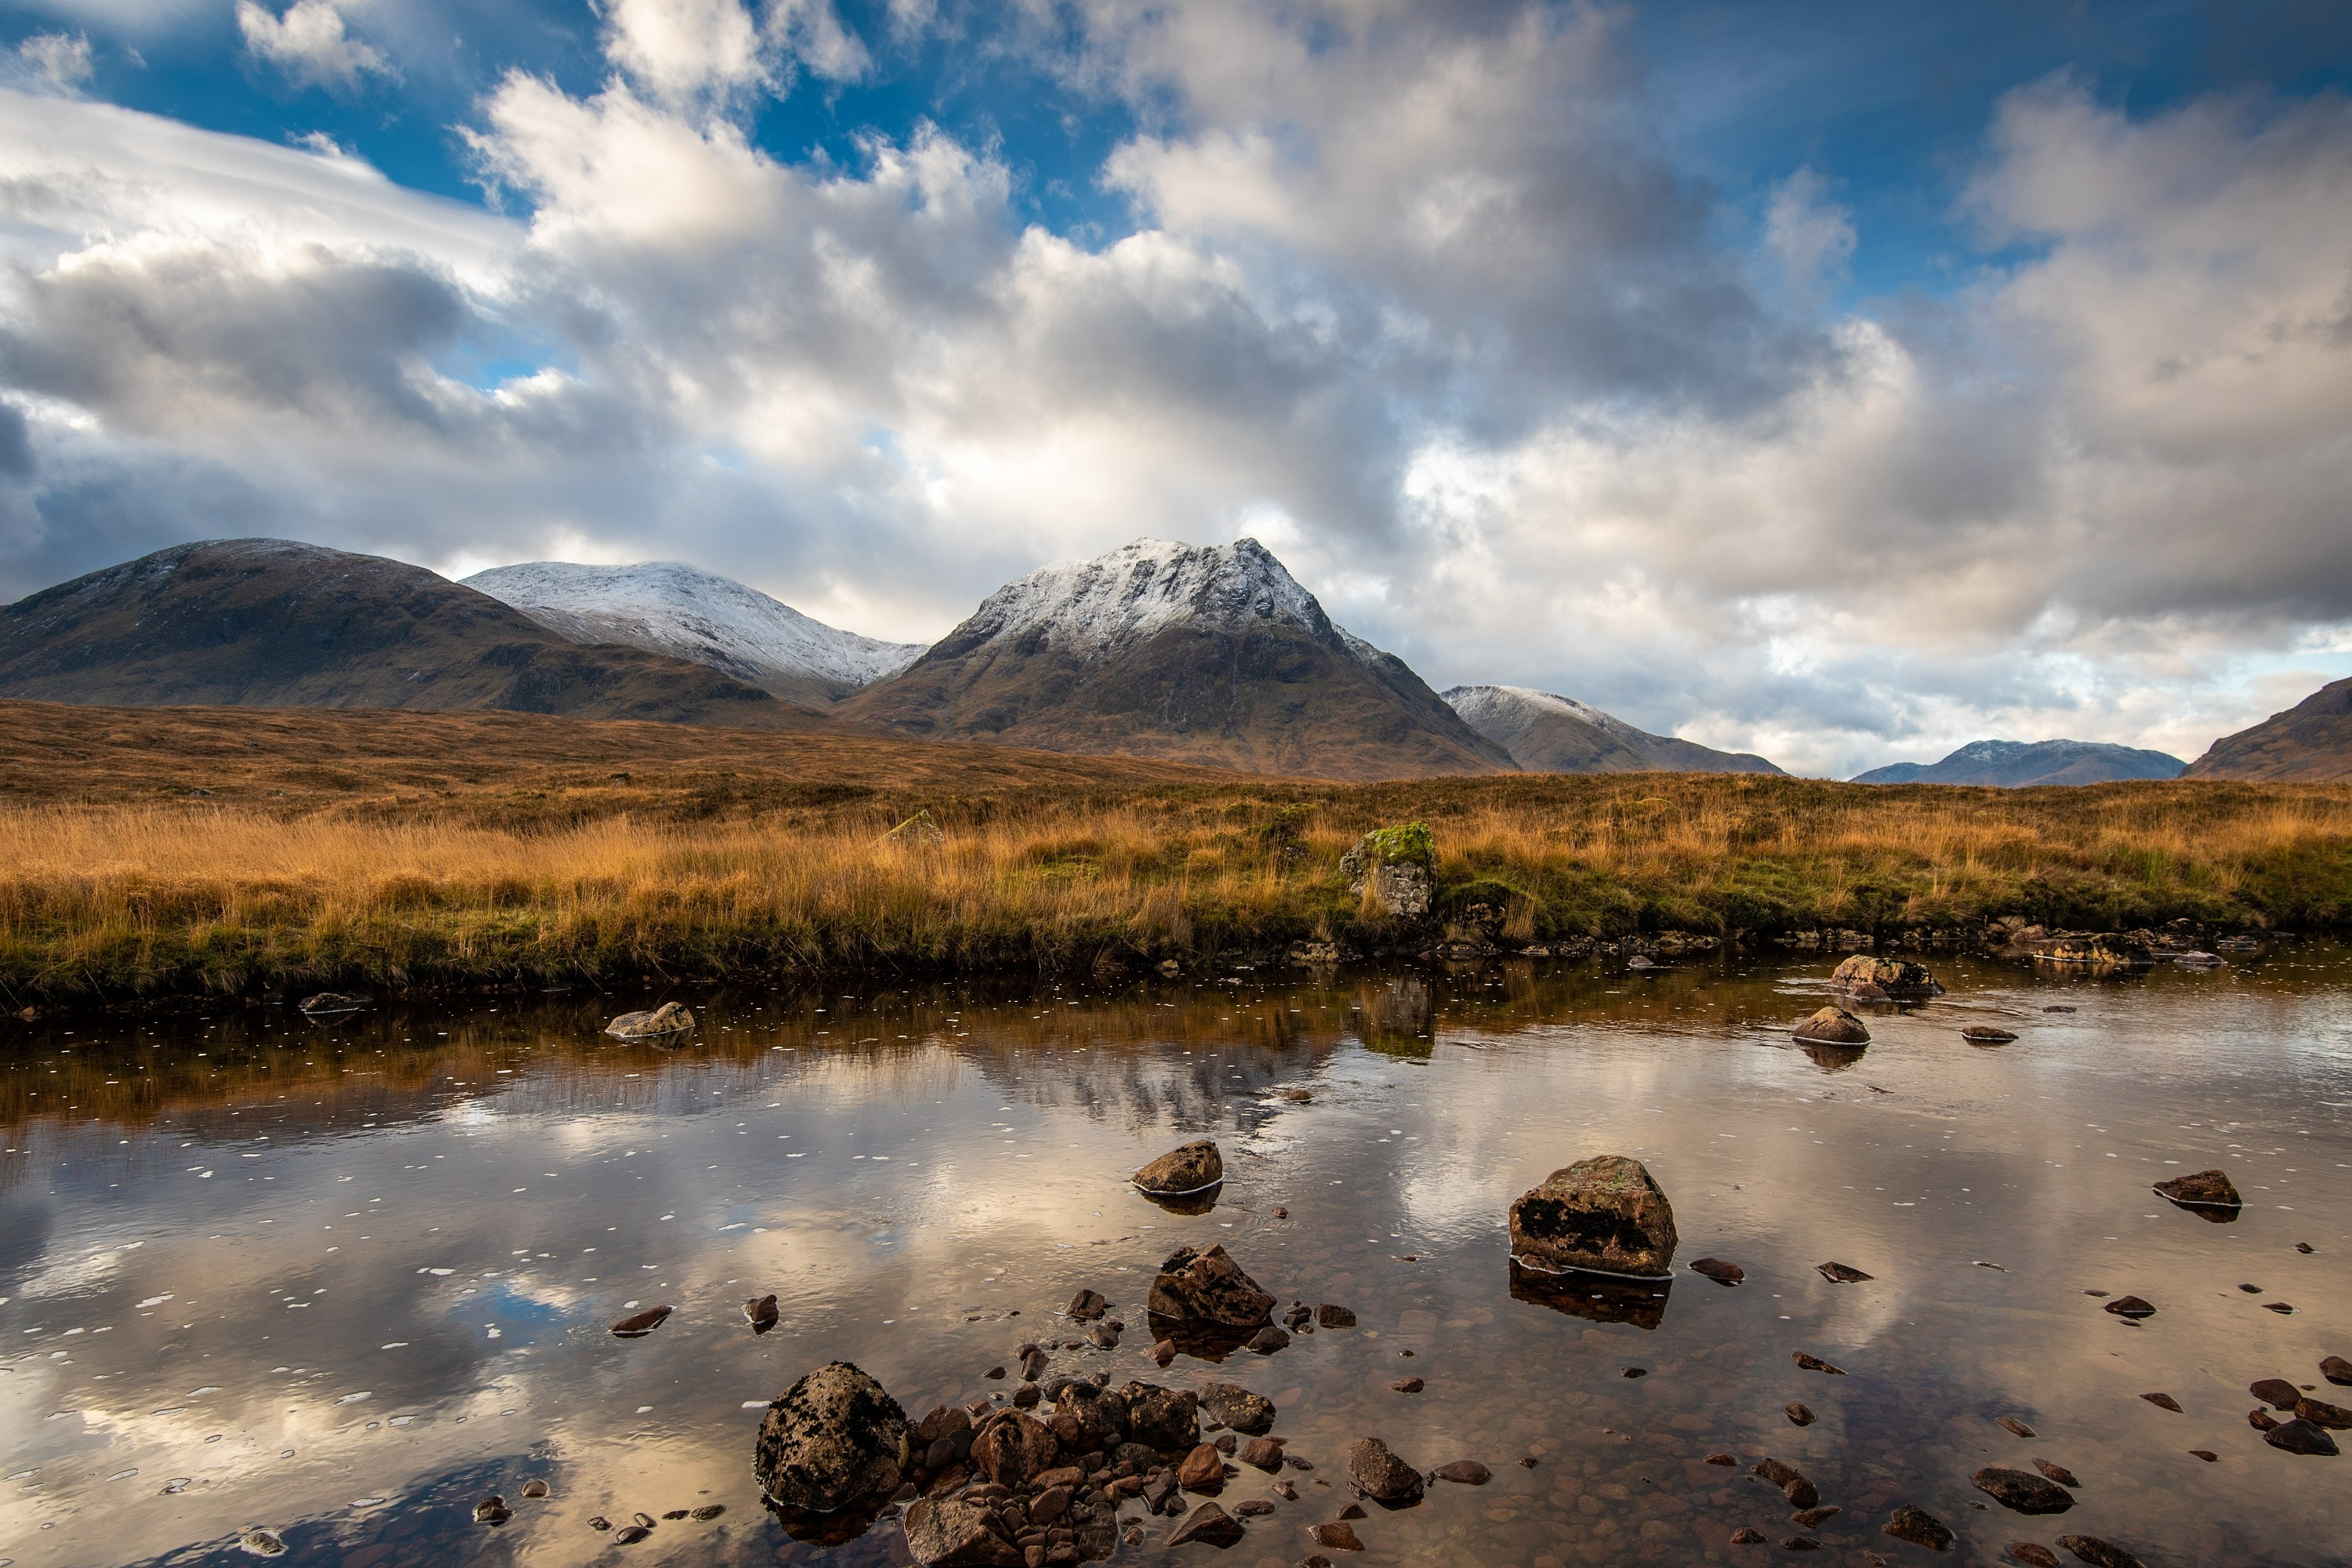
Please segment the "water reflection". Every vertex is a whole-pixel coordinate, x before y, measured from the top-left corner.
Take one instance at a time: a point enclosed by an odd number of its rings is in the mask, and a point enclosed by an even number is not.
[[[1350,1438],[1376,1431],[1418,1468],[1475,1458],[1496,1475],[1360,1526],[1376,1556],[1432,1563],[1729,1562],[1733,1528],[1791,1532],[1775,1494],[1701,1463],[1708,1451],[1769,1451],[1803,1468],[1844,1511],[1818,1532],[1833,1552],[1886,1549],[1876,1526],[1898,1501],[1928,1508],[1987,1560],[2017,1531],[1975,1512],[1966,1477],[1985,1464],[2047,1457],[2084,1479],[2070,1526],[2126,1542],[2147,1562],[2329,1562],[2340,1523],[2332,1492],[2245,1426],[2243,1385],[2258,1375],[2307,1382],[2343,1334],[2352,1012],[2340,953],[2291,945],[2215,972],[2041,977],[2023,965],[1941,962],[1948,996],[1874,1020],[1866,1074],[1793,1047],[1784,1028],[1822,1003],[1833,959],[1622,971],[1526,963],[1365,975],[1235,973],[1106,991],[1005,984],[692,994],[696,1035],[661,1047],[600,1038],[607,1019],[667,996],[509,996],[315,1019],[254,1006],[10,1026],[0,1086],[0,1553],[21,1564],[239,1561],[237,1532],[268,1525],[301,1562],[886,1562],[891,1526],[833,1545],[761,1509],[747,1459],[766,1401],[827,1359],[856,1361],[913,1411],[1010,1393],[1018,1344],[1053,1342],[1051,1374],[1243,1383],[1282,1406],[1276,1433],[1333,1479]],[[1604,1151],[1642,1158],[1673,1196],[1686,1253],[1738,1260],[1740,1289],[1570,1289],[1510,1267],[1503,1222],[1511,1200],[1560,1164]],[[1208,1343],[1160,1372],[1138,1331],[1107,1351],[1055,1315],[1083,1287],[1139,1330],[1150,1272],[1176,1246],[1219,1241],[1280,1301],[1351,1307],[1360,1326],[1303,1334],[1270,1356]],[[1252,1470],[1223,1500],[1273,1504],[1226,1562],[1281,1566],[1337,1508],[1331,1488],[1282,1500]],[[1191,1136],[1219,1139],[1228,1174],[1213,1209],[1171,1213],[1127,1184],[1142,1162]],[[2151,1183],[2224,1166],[2247,1200],[2234,1226],[2191,1225]],[[1958,1028],[1990,1016],[2021,1037],[1998,1053],[1969,1049]],[[2140,1329],[2102,1312],[2093,1289],[2158,1304]],[[677,1310],[643,1339],[615,1340],[609,1324],[661,1304]],[[656,1524],[633,1547],[589,1526],[644,1511]],[[1839,1287],[1812,1271],[1830,1257],[1876,1277]],[[1992,1423],[2006,1414],[2043,1434],[2031,1452]],[[743,1305],[773,1295],[776,1324],[758,1332]],[[478,1526],[473,1506],[495,1492],[512,1518]],[[1832,1380],[1791,1363],[1801,1351],[1847,1369]],[[1821,1418],[1800,1431],[1780,1411],[1801,1398]]]

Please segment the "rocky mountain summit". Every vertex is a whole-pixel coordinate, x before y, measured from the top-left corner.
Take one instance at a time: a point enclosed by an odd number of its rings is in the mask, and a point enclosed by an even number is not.
[[[823,706],[905,668],[924,652],[924,646],[886,642],[835,628],[738,581],[673,561],[606,567],[562,562],[539,562],[493,568],[463,579],[465,584],[499,600],[575,644],[620,644],[702,665],[790,700]]]
[[[1349,780],[1511,771],[1509,754],[1469,727],[1403,663],[1340,628],[1271,553],[1253,539],[1205,548],[1146,539],[1091,561],[1054,564],[997,590],[971,616],[902,673],[844,702],[843,717],[905,736],[995,742],[1053,750],[1163,757],[1260,772]]]
[[[2061,740],[2029,742],[1987,740],[1962,746],[1934,764],[1898,763],[1860,773],[1851,782],[1877,784],[1916,783],[2023,787],[2042,785],[2078,785],[2125,780],[2164,780],[2180,776],[2186,764],[2168,753],[2113,744]]]
[[[619,646],[581,647],[490,596],[404,563],[280,540],[247,539],[178,545],[34,594],[0,611],[0,697],[123,706],[232,705],[281,707],[514,710],[583,718],[625,718],[771,728],[806,727],[816,715],[700,665]]]
[[[1681,739],[1653,734],[1571,698],[1523,687],[1475,685],[1452,687],[1442,697],[1476,732],[1506,750],[1521,771],[1535,773],[1595,773],[1644,772],[1752,773],[1781,775],[1784,771],[1759,754],[1724,752]]]
[[[2352,677],[2327,684],[2301,703],[2244,731],[2216,741],[2181,776],[2197,779],[2317,782],[2352,777]]]

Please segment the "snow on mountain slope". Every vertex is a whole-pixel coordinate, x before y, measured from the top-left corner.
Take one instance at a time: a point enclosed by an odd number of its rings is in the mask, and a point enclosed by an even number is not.
[[[1318,603],[1271,552],[1250,538],[1224,546],[1198,547],[1146,538],[1093,560],[1053,563],[995,591],[958,631],[954,639],[962,646],[1041,634],[1046,647],[1085,660],[1111,655],[1179,623],[1207,631],[1236,632],[1260,622],[1289,623],[1322,638],[1336,633],[1359,662],[1370,663],[1387,657],[1333,624]]]
[[[826,626],[743,584],[674,562],[612,567],[544,561],[491,569],[465,579],[466,584],[500,600],[562,636],[583,643],[620,643],[699,663],[789,696],[837,698],[901,670],[921,655],[924,646],[883,642]]]
[[[1503,747],[1526,772],[1600,773],[1654,771],[1780,773],[1781,770],[1759,755],[1725,752],[1675,737],[1654,735],[1580,701],[1554,693],[1509,686],[1463,686],[1445,690],[1442,697],[1477,733]]]

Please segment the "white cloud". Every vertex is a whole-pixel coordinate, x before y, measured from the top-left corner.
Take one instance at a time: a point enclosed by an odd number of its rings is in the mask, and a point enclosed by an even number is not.
[[[75,93],[93,74],[92,52],[88,37],[82,34],[38,33],[26,37],[16,49],[20,68],[54,92]]]
[[[1498,679],[1562,689],[1698,739],[1839,773],[1992,733],[2134,741],[2183,752],[2276,707],[2276,670],[2306,626],[2352,623],[2352,345],[2343,271],[2352,236],[2352,120],[2343,103],[2203,102],[2135,119],[2057,83],[2014,95],[1991,122],[1964,215],[1983,240],[2023,254],[1942,303],[1832,312],[1857,234],[1810,169],[1788,172],[1743,252],[1711,196],[1667,163],[1608,14],[1512,6],[1097,5],[1063,68],[1074,89],[1128,95],[1143,126],[1101,170],[1142,216],[1135,233],[1095,247],[1024,225],[1005,163],[935,130],[866,143],[853,164],[779,163],[730,117],[739,94],[866,66],[830,7],[617,0],[604,15],[614,77],[588,94],[514,74],[481,101],[469,137],[517,222],[399,190],[348,154],[260,146],[118,110],[0,95],[0,230],[17,271],[0,289],[0,384],[28,420],[32,478],[0,477],[0,562],[27,588],[131,539],[86,520],[142,518],[165,533],[207,513],[445,564],[569,554],[694,559],[878,636],[933,637],[1008,575],[1148,532],[1205,540],[1277,524],[1283,554],[1344,622],[1407,655],[1433,682]]]
[[[373,75],[397,81],[399,73],[378,49],[349,35],[345,16],[335,0],[297,0],[280,16],[256,0],[237,0],[236,14],[240,34],[252,55],[277,67],[292,83],[346,92],[357,91],[363,78]]]

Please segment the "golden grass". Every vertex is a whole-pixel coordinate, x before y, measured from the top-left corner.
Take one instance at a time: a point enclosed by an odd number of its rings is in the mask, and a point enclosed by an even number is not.
[[[2057,924],[2127,928],[2183,916],[2223,925],[2333,928],[2352,913],[2352,786],[2161,784],[2010,792],[1706,775],[1486,778],[1367,785],[1113,781],[950,795],[859,790],[831,805],[765,791],[760,778],[639,775],[298,808],[206,802],[0,805],[0,983],[16,999],[172,991],[239,992],[268,984],[478,984],[631,974],[758,975],[858,968],[923,970],[1119,964],[1279,948],[1311,936],[1366,948],[1423,941],[1449,921],[1517,942],[1672,927],[1742,938],[1818,925],[1950,928],[2011,911]],[[1439,847],[1440,918],[1421,931],[1395,930],[1349,893],[1337,863],[1365,829],[1413,818],[1431,823]],[[884,836],[918,806],[929,810],[941,836]]]

